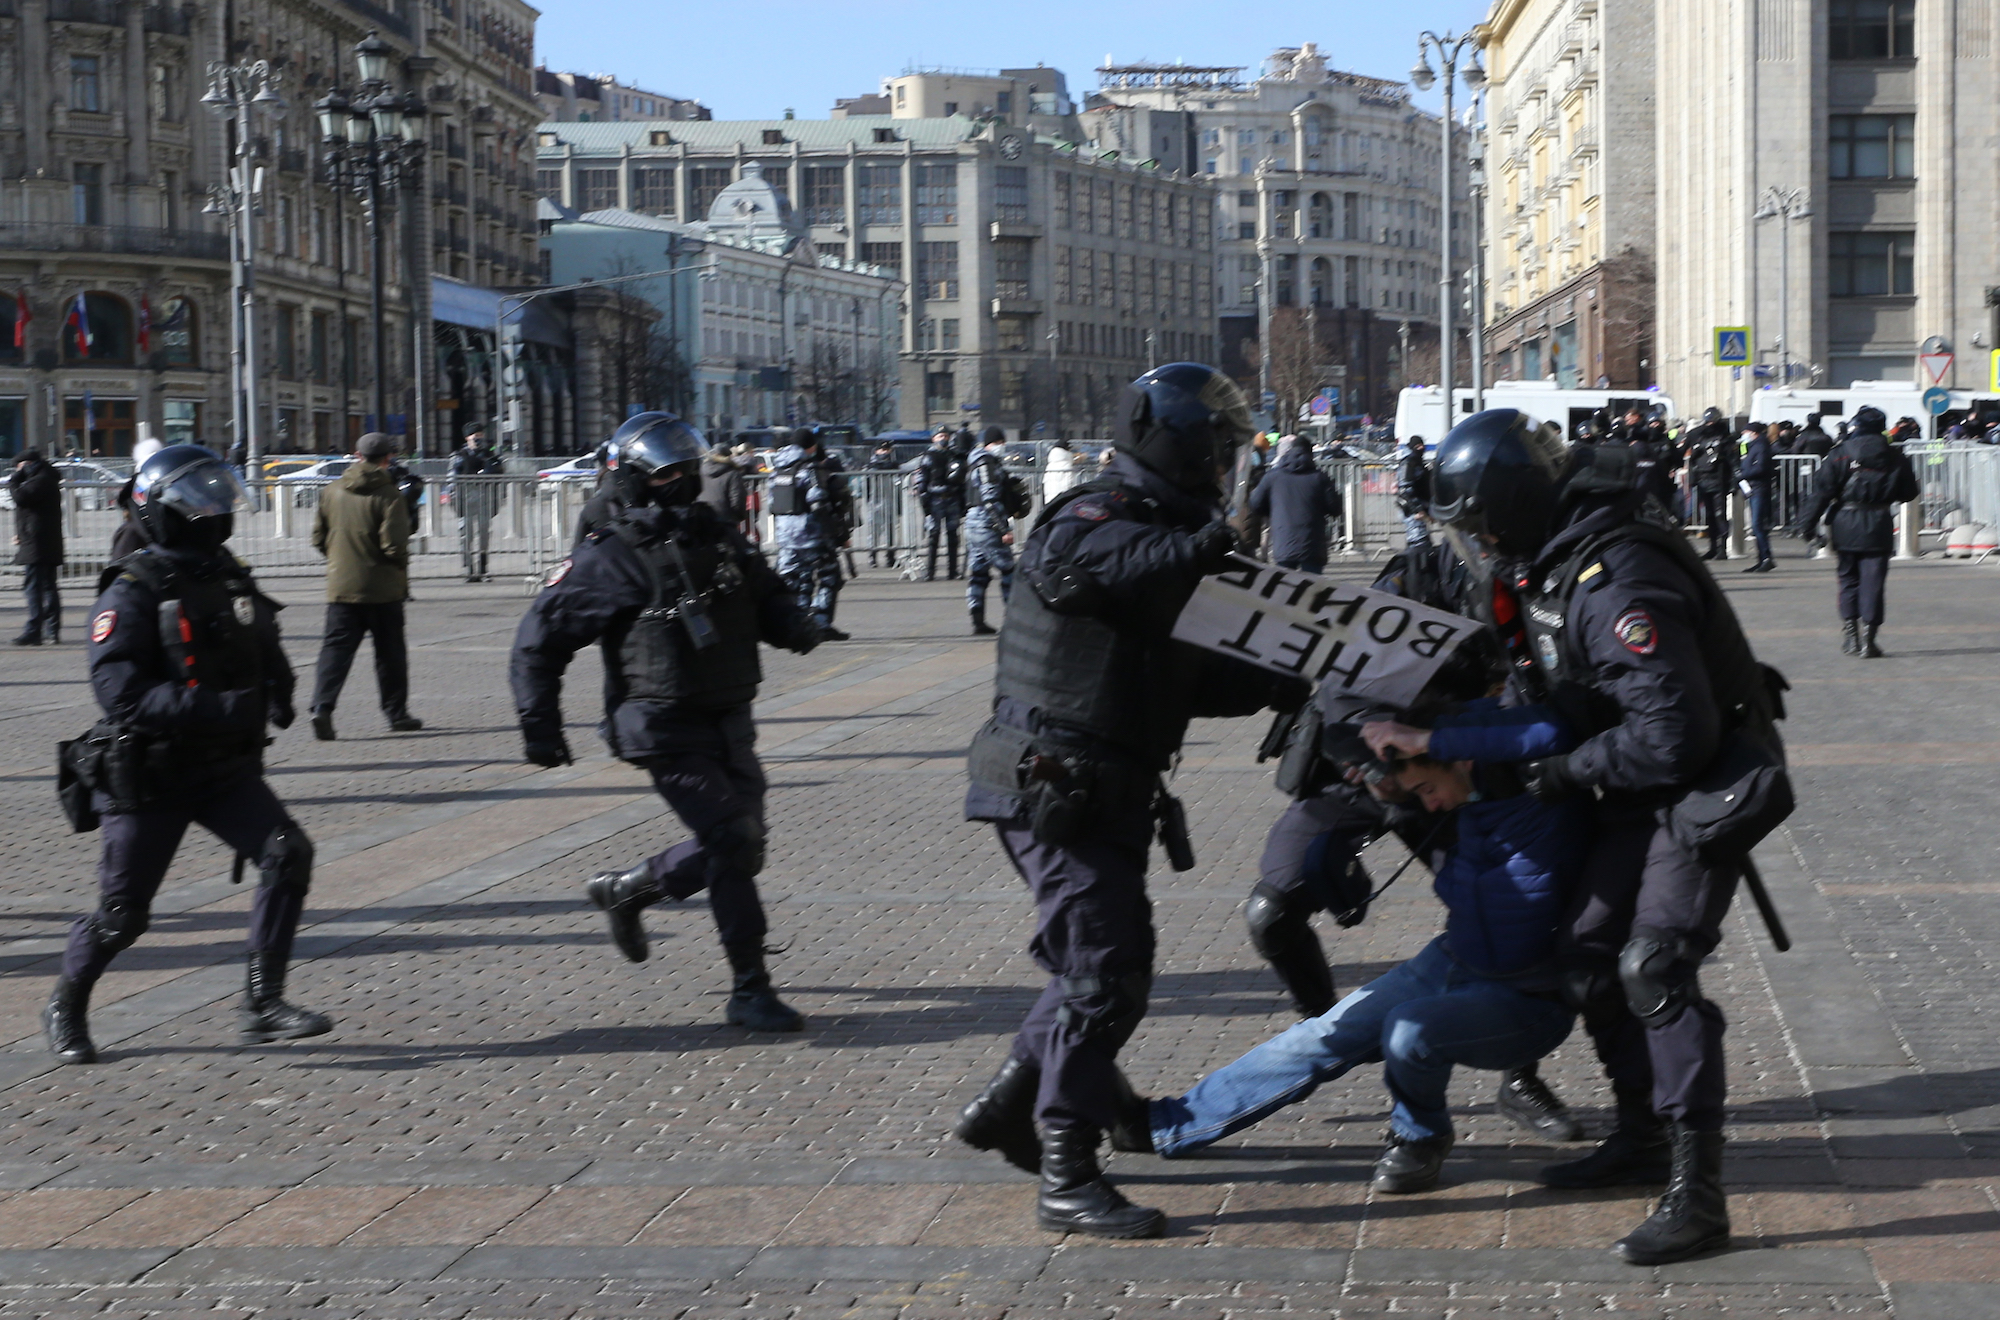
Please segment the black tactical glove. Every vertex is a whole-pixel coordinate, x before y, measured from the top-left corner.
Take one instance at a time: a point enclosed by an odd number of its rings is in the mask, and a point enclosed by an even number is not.
[[[272,696],[269,701],[269,709],[268,716],[270,724],[281,731],[288,728],[294,723],[296,713],[293,701],[288,697]]]
[[[1238,538],[1234,530],[1224,521],[1218,520],[1208,524],[1193,535],[1196,567],[1204,575],[1219,571],[1226,566],[1229,558],[1238,548]]]
[[[1521,768],[1522,781],[1528,792],[1544,803],[1557,803],[1584,792],[1586,787],[1576,779],[1565,755],[1525,762]]]
[[[525,742],[524,760],[547,769],[574,763],[564,735],[558,732],[551,736],[527,736]]]
[[[820,627],[810,616],[802,615],[798,624],[793,630],[787,649],[801,655],[808,654],[819,645],[823,637]]]

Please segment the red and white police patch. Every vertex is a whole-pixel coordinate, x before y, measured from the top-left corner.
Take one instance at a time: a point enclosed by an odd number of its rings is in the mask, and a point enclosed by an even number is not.
[[[1617,617],[1613,625],[1614,636],[1630,651],[1641,656],[1653,655],[1657,649],[1659,639],[1656,625],[1646,610],[1635,608],[1626,611]]]
[[[1077,516],[1088,520],[1099,521],[1106,519],[1109,515],[1109,510],[1100,504],[1086,501],[1072,505],[1070,511]]]
[[[572,561],[566,558],[562,563],[557,566],[546,580],[545,586],[552,587],[558,584],[566,577],[572,566]]]
[[[117,614],[115,610],[105,610],[94,617],[91,628],[91,640],[93,644],[101,644],[111,635],[116,626]]]

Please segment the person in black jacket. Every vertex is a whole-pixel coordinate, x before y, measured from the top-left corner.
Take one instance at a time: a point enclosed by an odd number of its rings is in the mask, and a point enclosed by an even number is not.
[[[449,497],[460,521],[461,556],[467,582],[480,582],[488,579],[491,523],[500,506],[500,484],[493,479],[505,473],[505,463],[490,449],[483,429],[474,428],[450,462]],[[416,527],[417,510],[413,504],[409,510],[412,529]]]
[[[734,457],[731,446],[726,442],[712,447],[702,460],[700,501],[714,509],[723,523],[740,531],[747,524],[749,517],[748,483],[742,464]]]
[[[992,635],[997,631],[986,621],[986,600],[990,579],[997,571],[1003,603],[1011,600],[1015,570],[1013,523],[1006,506],[1005,435],[1001,427],[985,427],[980,446],[967,465],[965,479],[966,511],[963,524],[966,552],[967,606],[973,635]]]
[[[1711,407],[1705,411],[1702,425],[1688,444],[1687,467],[1704,517],[1708,549],[1702,558],[1716,560],[1727,558],[1726,541],[1728,530],[1727,507],[1728,495],[1736,480],[1735,446],[1727,422],[1718,409]]]
[[[934,436],[932,444],[920,457],[912,475],[912,485],[923,511],[926,548],[924,581],[935,580],[940,537],[946,542],[947,580],[957,579],[960,524],[966,513],[965,464],[954,448],[951,433],[941,426]]]
[[[1144,877],[1155,832],[1189,865],[1179,807],[1161,783],[1194,715],[1245,714],[1286,698],[1277,676],[1171,639],[1174,622],[1204,575],[1224,568],[1238,543],[1220,505],[1236,448],[1251,432],[1248,408],[1234,382],[1209,366],[1179,362],[1147,372],[1124,391],[1115,414],[1116,453],[1105,474],[1046,507],[1025,541],[1017,572],[1020,583],[999,637],[994,711],[969,748],[966,819],[993,822],[1001,846],[1034,895],[1039,921],[1030,951],[1049,977],[1000,1070],[954,1125],[959,1139],[1043,1176],[1036,1217],[1045,1229],[1130,1238],[1159,1236],[1166,1216],[1128,1202],[1101,1174],[1096,1153],[1102,1134],[1129,1120],[1132,1097],[1115,1060],[1146,1011],[1156,947]]]
[[[1338,491],[1329,477],[1315,465],[1310,437],[1295,436],[1266,477],[1252,490],[1248,506],[1252,515],[1269,525],[1272,563],[1287,568],[1318,574],[1324,570],[1328,555],[1328,523],[1341,515]]]
[[[1843,627],[1842,652],[1867,658],[1880,658],[1876,635],[1885,615],[1885,584],[1895,533],[1893,506],[1915,500],[1921,489],[1908,457],[1881,434],[1887,418],[1879,409],[1864,406],[1853,415],[1853,430],[1815,469],[1811,490],[1801,518],[1804,535],[1810,541],[1823,517],[1830,523],[1830,543],[1837,556],[1837,604]]]
[[[1808,414],[1805,426],[1797,435],[1791,452],[1823,459],[1833,449],[1834,441],[1821,426],[1821,414]]]
[[[49,643],[60,643],[61,607],[58,578],[64,559],[60,472],[35,449],[22,452],[8,478],[15,514],[14,563],[23,568],[23,588],[28,614],[23,632],[12,640],[15,646],[41,645],[45,634]]]
[[[759,641],[805,654],[817,644],[821,632],[800,607],[795,592],[737,532],[697,498],[704,443],[697,430],[672,414],[653,412],[629,417],[614,436],[620,508],[611,522],[588,535],[557,568],[519,625],[509,668],[528,761],[546,768],[571,763],[560,704],[562,678],[576,651],[601,640],[606,673],[604,736],[615,756],[642,767],[694,837],[623,872],[600,873],[586,883],[586,895],[609,918],[611,939],[628,960],[645,961],[649,951],[640,913],[663,898],[683,899],[705,889],[734,978],[726,1021],[754,1030],[798,1031],[804,1019],[778,998],[765,965],[767,924],[755,883],[765,858],[765,778],[755,754],[751,706],[760,680]]]
[[[1404,457],[1399,468],[1396,492],[1398,508],[1404,519],[1407,550],[1429,544],[1430,530],[1428,511],[1432,487],[1431,471],[1426,456],[1426,446],[1424,437],[1413,435],[1408,440]]]
[[[1777,468],[1773,454],[1773,446],[1764,424],[1752,422],[1748,425],[1744,434],[1738,476],[1746,492],[1750,526],[1757,552],[1756,562],[1742,572],[1766,572],[1775,569],[1769,538],[1774,480]]]

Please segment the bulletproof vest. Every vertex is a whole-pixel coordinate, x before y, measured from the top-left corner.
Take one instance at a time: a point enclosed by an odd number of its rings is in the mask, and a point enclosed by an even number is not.
[[[933,448],[925,452],[921,469],[923,476],[923,493],[928,496],[949,496],[962,495],[963,469],[959,458],[948,450],[943,451]]]
[[[1896,469],[1896,451],[1886,446],[1877,452],[1858,454],[1851,459],[1839,496],[1839,502],[1844,506],[1886,506],[1891,503]]]
[[[606,637],[606,653],[616,656],[627,700],[715,707],[738,705],[754,699],[761,678],[757,603],[746,586],[744,574],[726,537],[704,536],[685,527],[662,539],[628,519],[618,518],[603,534],[615,534],[639,559],[650,577],[653,592],[644,610]],[[683,613],[689,601],[706,616],[716,633],[715,645],[699,649]]]
[[[802,462],[773,470],[767,480],[767,492],[770,511],[773,516],[797,516],[809,513],[810,461]]]
[[[1031,577],[1010,599],[997,650],[996,697],[1012,698],[1037,711],[1043,724],[1111,743],[1143,759],[1149,767],[1162,767],[1179,748],[1188,722],[1193,686],[1201,666],[1201,651],[1162,635],[1148,636],[1129,625],[1121,627],[1093,613],[1061,613],[1049,606]],[[1035,529],[1038,534],[1062,507],[1085,495],[1121,489],[1114,480],[1073,487],[1046,508]],[[1128,518],[1151,520],[1147,504],[1130,498],[1112,505]]]
[[[198,576],[178,567],[163,556],[146,549],[106,569],[101,588],[121,573],[145,585],[159,600],[157,615],[160,641],[173,676],[221,691],[262,689],[265,648],[277,643],[269,609],[258,611],[259,594],[248,569],[227,553],[218,555],[218,573]]]

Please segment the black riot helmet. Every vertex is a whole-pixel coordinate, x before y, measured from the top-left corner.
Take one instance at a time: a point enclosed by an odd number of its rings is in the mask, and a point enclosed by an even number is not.
[[[1857,434],[1885,434],[1887,426],[1886,414],[1878,408],[1868,405],[1857,409],[1850,419],[1852,431]]]
[[[235,471],[203,445],[179,444],[160,449],[140,464],[133,477],[130,510],[143,535],[156,546],[181,549],[216,549],[232,535],[234,513],[249,506],[246,492]]]
[[[1127,386],[1118,404],[1114,424],[1114,445],[1181,490],[1198,495],[1219,496],[1222,474],[1233,464],[1235,449],[1253,433],[1247,401],[1233,381],[1211,366],[1183,362],[1152,369]]]
[[[1483,411],[1461,421],[1441,441],[1435,458],[1430,515],[1445,527],[1456,551],[1470,566],[1495,556],[1511,560],[1531,560],[1549,537],[1568,454],[1557,425],[1539,421],[1518,410],[1502,408]]]
[[[609,479],[614,482],[618,498],[630,509],[652,503],[673,506],[691,505],[699,493],[699,468],[708,445],[699,431],[678,416],[664,412],[641,412],[627,419],[609,439],[611,469]],[[662,484],[656,484],[668,477],[679,478]]]

